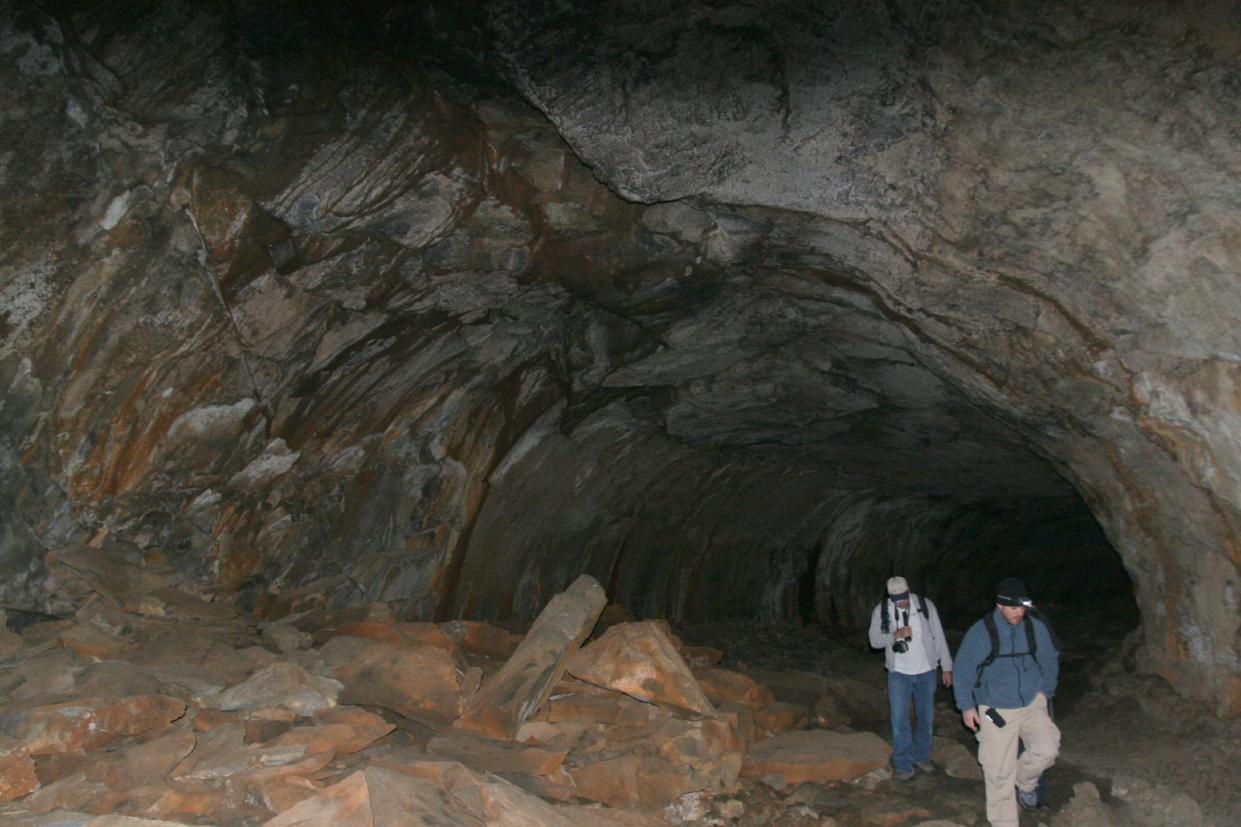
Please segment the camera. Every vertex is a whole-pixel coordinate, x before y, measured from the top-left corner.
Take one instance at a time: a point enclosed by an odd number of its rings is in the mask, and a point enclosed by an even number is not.
[[[900,654],[908,651],[909,647],[909,639],[896,640],[892,645],[893,652]]]

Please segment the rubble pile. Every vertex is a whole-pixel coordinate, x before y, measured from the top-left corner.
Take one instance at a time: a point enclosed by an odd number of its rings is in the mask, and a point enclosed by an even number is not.
[[[177,591],[141,566],[85,548],[48,554],[56,616],[12,612],[0,640],[0,823],[33,825],[180,824],[298,825],[471,824],[534,825],[663,824],[714,811],[722,824],[745,811],[734,795],[746,778],[778,789],[790,783],[860,778],[888,765],[888,746],[873,733],[823,728],[822,699],[779,700],[764,683],[719,667],[720,651],[684,645],[663,621],[620,620],[595,627],[607,604],[600,584],[585,575],[552,600],[523,636],[483,622],[401,623],[384,604],[333,610],[320,603],[268,621]]]

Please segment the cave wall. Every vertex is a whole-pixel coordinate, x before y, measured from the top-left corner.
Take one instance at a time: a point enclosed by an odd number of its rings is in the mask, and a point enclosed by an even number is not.
[[[637,612],[683,619],[735,616],[855,623],[894,566],[922,579],[962,612],[1011,559],[1048,585],[1089,582],[1092,594],[1114,594],[1093,520],[1121,556],[1143,615],[1142,664],[1227,713],[1241,712],[1236,364],[1239,74],[1235,8],[1205,3],[1197,14],[1128,14],[1126,5],[1071,8],[799,4],[619,4],[606,25],[569,3],[377,4],[365,13],[327,6],[150,2],[5,7],[0,18],[0,234],[7,254],[0,266],[0,595],[5,603],[56,611],[44,586],[42,552],[74,543],[180,573],[183,585],[275,616],[312,602],[393,601],[409,617],[525,617],[584,570]],[[1039,536],[1045,506],[1068,528]],[[979,530],[980,515],[998,515],[1012,533]]]

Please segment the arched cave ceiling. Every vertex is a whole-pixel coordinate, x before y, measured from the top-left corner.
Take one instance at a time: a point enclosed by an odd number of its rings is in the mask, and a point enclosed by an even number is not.
[[[311,600],[395,602],[411,617],[526,617],[583,570],[641,614],[687,619],[733,616],[856,622],[886,575],[899,568],[966,610],[995,576],[1018,568],[1048,592],[1090,600],[1133,589],[1142,613],[1142,664],[1226,712],[1241,712],[1238,581],[1241,252],[1241,19],[1229,2],[1176,9],[1115,4],[680,2],[579,3],[347,4],[44,2],[0,11],[0,240],[0,413],[0,595],[5,605],[57,611],[44,586],[44,552],[69,545],[179,573],[182,585],[275,616]],[[1103,565],[1112,546],[1132,583]]]

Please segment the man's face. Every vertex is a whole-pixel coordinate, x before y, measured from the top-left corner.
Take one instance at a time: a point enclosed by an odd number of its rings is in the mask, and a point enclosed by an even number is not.
[[[907,611],[909,604],[909,600],[907,598],[898,601],[894,601],[894,605],[901,611]]]
[[[1002,616],[1009,625],[1016,625],[1022,622],[1026,611],[1025,606],[1009,606],[997,604]]]

